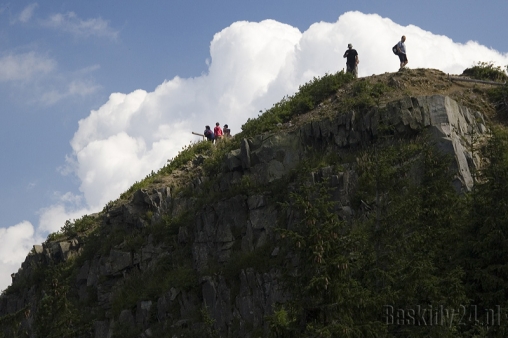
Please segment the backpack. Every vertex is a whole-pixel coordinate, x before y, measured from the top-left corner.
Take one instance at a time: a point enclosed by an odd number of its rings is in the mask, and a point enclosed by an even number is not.
[[[398,42],[396,45],[392,47],[392,52],[396,55],[400,54],[399,53],[397,48],[398,44]]]

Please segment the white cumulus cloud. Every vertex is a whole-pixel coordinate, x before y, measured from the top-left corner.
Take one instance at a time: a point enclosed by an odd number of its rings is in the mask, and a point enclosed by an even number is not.
[[[6,228],[0,228],[0,273],[0,290],[2,290],[10,284],[11,280],[10,274],[18,271],[20,265],[24,260],[26,256],[32,248],[35,243],[42,241],[42,239],[35,237],[35,233],[33,225],[29,221],[24,221],[20,223]]]
[[[5,229],[4,228],[0,229],[0,261],[6,263],[14,263],[23,260],[33,245],[34,229],[33,225],[27,221],[23,221],[23,222]]]

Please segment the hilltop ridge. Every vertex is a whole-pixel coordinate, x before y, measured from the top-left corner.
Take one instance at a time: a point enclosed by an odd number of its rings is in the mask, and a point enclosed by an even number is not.
[[[343,103],[342,98],[351,96],[354,91],[353,87],[355,83],[362,82],[366,82],[372,85],[380,84],[388,87],[390,91],[384,91],[376,104],[382,107],[387,103],[408,96],[428,96],[437,94],[448,96],[463,105],[480,110],[485,113],[486,117],[492,118],[495,114],[495,110],[489,102],[487,96],[483,91],[492,87],[491,85],[479,83],[467,82],[453,82],[449,77],[459,78],[463,76],[459,75],[450,75],[436,69],[404,69],[394,73],[387,73],[360,78],[355,82],[349,84],[338,90],[336,94],[325,100],[321,106],[297,118],[295,122],[299,121],[303,121],[317,117],[324,113],[322,108],[325,104],[328,109],[334,110]]]

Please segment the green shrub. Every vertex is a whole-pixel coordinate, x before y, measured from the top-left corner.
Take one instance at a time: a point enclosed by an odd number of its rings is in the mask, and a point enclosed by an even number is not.
[[[201,141],[184,146],[175,158],[169,159],[167,164],[156,173],[153,171],[142,180],[134,184],[125,192],[119,196],[123,199],[127,199],[137,190],[145,188],[161,179],[161,177],[169,175],[175,170],[185,165],[196,158],[197,155],[201,155],[205,156],[203,163],[203,167],[208,175],[218,174],[222,169],[223,162],[225,155],[234,149],[240,147],[239,142],[242,139],[236,138],[232,139],[225,139],[213,144],[208,141]]]
[[[472,194],[470,217],[468,221],[468,228],[463,232],[464,241],[461,255],[466,271],[465,281],[470,291],[469,295],[473,305],[477,305],[479,311],[477,317],[479,323],[488,325],[482,327],[486,331],[482,336],[489,337],[506,337],[508,333],[507,323],[493,318],[488,310],[500,307],[499,315],[506,314],[508,306],[508,215],[508,197],[506,193],[508,189],[508,132],[500,128],[493,128],[493,133],[483,151],[483,155],[489,159],[489,163],[479,174],[479,179]]]
[[[467,207],[451,186],[450,159],[435,152],[433,145],[424,138],[410,140],[391,137],[359,152],[354,167],[357,175],[351,188],[351,199],[359,202],[352,209],[359,214],[344,218],[340,218],[341,200],[334,200],[335,191],[326,180],[311,185],[301,180],[306,177],[303,172],[282,206],[281,228],[277,230],[281,247],[299,264],[297,269],[289,263],[285,268],[282,283],[292,298],[269,318],[270,329],[278,335],[323,336],[449,336],[457,330],[458,326],[426,327],[388,325],[383,319],[383,305],[394,305],[395,309],[433,303],[455,307],[467,303],[465,288],[461,283],[464,276],[462,268],[457,264],[455,250],[448,245],[459,241],[467,216]],[[360,94],[366,88],[359,85]]]
[[[193,160],[196,155],[210,155],[212,152],[215,145],[210,142],[205,140],[185,146],[178,154],[175,158],[168,160],[168,164],[159,170],[157,174],[162,175],[168,175],[174,170],[180,167]]]
[[[507,81],[508,77],[507,73],[499,66],[494,66],[494,62],[479,62],[470,68],[465,69],[462,74],[462,75],[471,77],[472,78],[480,80],[495,81]]]
[[[220,173],[222,170],[222,166],[224,166],[224,160],[227,154],[234,149],[238,149],[240,147],[239,142],[242,139],[236,138],[232,139],[225,139],[218,142],[214,146],[209,153],[209,157],[204,160],[203,165],[204,170],[208,176]]]
[[[379,83],[373,84],[369,81],[365,79],[359,79],[351,85],[350,94],[341,99],[340,111],[343,113],[353,110],[358,111],[363,111],[368,109],[373,106],[380,106],[380,100],[384,94],[391,90],[390,87],[383,83]]]
[[[487,92],[489,99],[494,105],[495,106],[498,113],[503,113],[505,118],[507,113],[508,115],[508,82],[507,84],[490,89]]]
[[[342,71],[334,74],[326,74],[320,78],[315,78],[309,82],[299,87],[299,91],[292,96],[287,96],[277,103],[270,109],[253,119],[248,119],[246,123],[242,126],[242,131],[238,137],[243,138],[252,136],[275,129],[279,123],[284,123],[289,121],[294,117],[305,113],[315,108],[320,103],[327,98],[336,93],[336,91],[344,85],[354,80],[355,77]]]
[[[62,228],[57,232],[49,234],[46,241],[54,241],[66,238],[76,237],[76,236],[81,234],[88,233],[94,229],[98,224],[94,216],[84,215],[82,218],[76,219],[72,222],[69,220],[67,220]]]

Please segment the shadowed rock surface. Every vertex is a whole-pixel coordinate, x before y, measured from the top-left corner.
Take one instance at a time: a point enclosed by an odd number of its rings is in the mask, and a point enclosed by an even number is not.
[[[147,337],[161,333],[180,335],[201,335],[243,337],[272,335],[269,319],[279,305],[284,305],[293,298],[291,291],[284,288],[283,272],[288,266],[298,270],[300,258],[289,249],[281,248],[280,236],[276,231],[283,219],[288,230],[297,222],[297,214],[285,215],[278,199],[277,184],[281,183],[280,190],[292,189],[291,174],[305,162],[319,152],[335,154],[359,152],[377,143],[388,127],[390,136],[410,140],[425,133],[441,152],[450,156],[450,168],[454,171],[453,185],[457,193],[470,192],[473,186],[472,173],[481,166],[481,160],[471,149],[474,140],[484,138],[488,130],[483,113],[466,107],[446,95],[405,96],[382,106],[314,119],[279,131],[259,135],[241,140],[239,148],[230,151],[224,156],[220,172],[210,176],[204,172],[178,187],[161,184],[135,191],[130,200],[108,206],[104,211],[88,217],[90,222],[110,236],[118,234],[115,241],[108,244],[99,236],[92,241],[81,234],[35,246],[13,278],[21,287],[0,296],[0,332],[5,336],[41,336],[42,306],[49,295],[57,302],[56,294],[61,283],[74,304],[90,310],[90,318],[82,323],[82,336],[109,337],[128,330],[138,336]],[[347,222],[368,212],[364,205],[356,206],[353,202],[358,183],[358,174],[353,163],[334,164],[330,163],[308,174],[308,186],[327,180],[332,191],[331,199],[340,205],[336,212],[340,220]],[[54,281],[54,291],[42,290],[31,282],[44,280],[40,275],[43,268],[63,264],[76,265],[63,281]],[[143,286],[160,276],[165,278],[157,283],[158,287],[144,292],[127,308],[122,300],[135,293],[136,286]],[[200,168],[205,158],[186,164],[189,170]],[[210,192],[222,192],[213,200],[202,198]],[[416,169],[416,183],[421,179]],[[256,190],[239,190],[245,186]],[[174,275],[160,274],[170,270]]]

